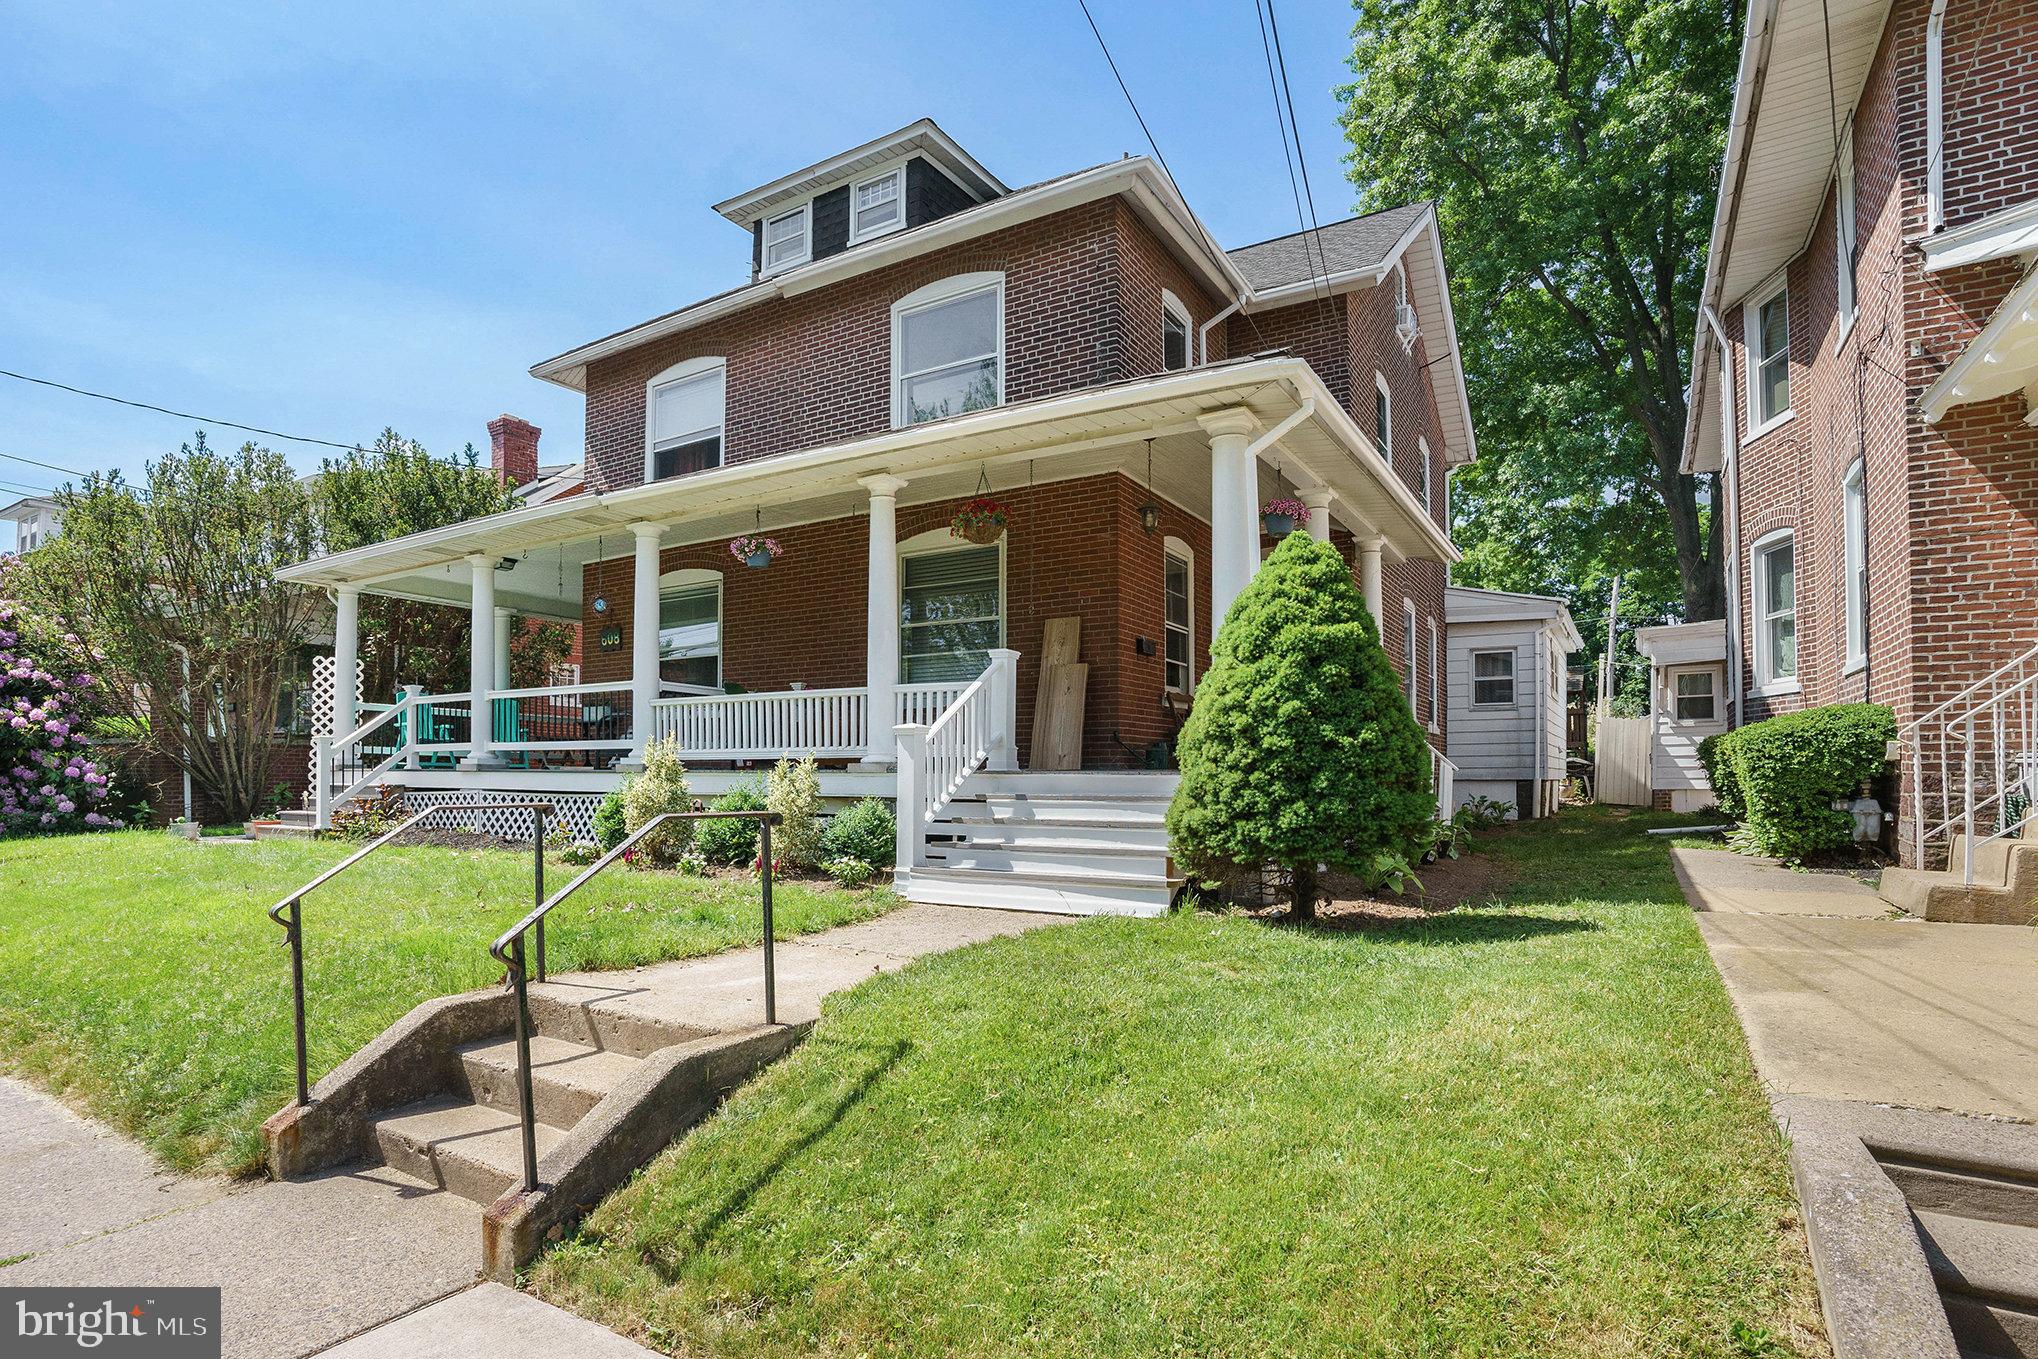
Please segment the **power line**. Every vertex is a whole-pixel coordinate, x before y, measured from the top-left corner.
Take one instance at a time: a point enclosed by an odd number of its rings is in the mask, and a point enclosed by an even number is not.
[[[96,399],[173,416],[180,419],[196,421],[202,425],[222,426],[293,442],[324,446],[351,452],[361,445],[290,434],[275,430],[229,420],[205,417],[153,404],[80,388],[52,380],[0,369],[0,376],[57,389]]]
[[[0,452],[0,458],[32,465],[73,476],[84,477],[90,474],[79,470],[19,455]]]
[[[1164,173],[1180,195],[1181,189],[1117,66],[1108,46],[1088,8],[1086,0],[1077,0],[1082,12],[1106,59],[1110,69]]]
[[[1256,13],[1276,119],[1291,188],[1291,195],[1299,229],[1306,235],[1308,224],[1304,216],[1302,197],[1290,144],[1288,121],[1284,114],[1275,70],[1273,50],[1268,37],[1265,10],[1259,0],[1255,0]],[[1309,248],[1306,238],[1303,244],[1306,258]]]
[[[1275,58],[1279,69],[1282,95],[1286,104],[1289,124],[1293,131],[1297,164],[1300,168],[1303,191],[1307,205],[1321,276],[1327,281],[1329,270],[1321,238],[1320,222],[1313,201],[1313,189],[1310,184],[1299,125],[1295,115],[1291,89],[1280,37],[1274,0],[1264,0],[1268,26],[1272,33]]]

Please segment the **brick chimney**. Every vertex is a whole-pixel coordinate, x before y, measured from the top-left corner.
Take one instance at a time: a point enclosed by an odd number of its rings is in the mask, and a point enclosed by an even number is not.
[[[500,480],[507,486],[513,488],[534,480],[538,470],[538,445],[541,432],[540,428],[516,416],[504,414],[488,423],[491,445],[491,465]]]

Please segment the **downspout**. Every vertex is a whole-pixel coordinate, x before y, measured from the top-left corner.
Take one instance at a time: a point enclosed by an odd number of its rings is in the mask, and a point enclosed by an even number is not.
[[[1211,330],[1241,308],[1243,301],[1242,297],[1235,300],[1215,314],[1198,328],[1198,366],[1208,365],[1208,341]]]
[[[1722,536],[1727,555],[1724,567],[1726,588],[1727,662],[1734,728],[1743,725],[1744,705],[1740,616],[1738,457],[1738,414],[1734,399],[1735,378],[1727,336],[1712,304],[1705,304],[1701,311],[1719,349],[1721,370],[1723,505],[1719,507],[1724,516]]]

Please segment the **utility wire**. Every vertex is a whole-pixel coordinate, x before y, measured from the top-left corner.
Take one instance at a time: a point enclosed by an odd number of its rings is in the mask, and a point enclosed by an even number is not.
[[[0,458],[23,463],[74,476],[83,477],[90,474],[75,469],[19,455],[0,452]]]
[[[355,451],[360,445],[290,434],[275,430],[229,420],[205,417],[153,404],[80,388],[52,380],[0,369],[0,376],[57,389],[92,398],[164,414],[210,426],[222,426],[293,442],[323,446],[350,452]]]
[[[1283,150],[1298,227],[1306,235],[1308,223],[1304,215],[1302,197],[1290,144],[1288,120],[1283,110],[1280,91],[1275,69],[1273,50],[1268,36],[1265,9],[1259,0],[1254,1],[1277,126]],[[1306,256],[1310,245],[1305,237],[1303,244]]]
[[[1268,26],[1272,33],[1275,58],[1280,74],[1282,95],[1287,107],[1289,125],[1293,131],[1296,160],[1301,172],[1302,188],[1307,205],[1319,266],[1327,291],[1328,265],[1322,242],[1320,221],[1315,208],[1298,121],[1295,115],[1291,89],[1280,37],[1274,0],[1264,0]]]

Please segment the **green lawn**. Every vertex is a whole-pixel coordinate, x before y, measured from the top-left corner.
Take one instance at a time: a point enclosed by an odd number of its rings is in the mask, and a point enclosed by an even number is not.
[[[31,1077],[135,1135],[177,1167],[245,1172],[259,1164],[261,1121],[290,1098],[294,1065],[288,959],[267,907],[358,846],[294,841],[194,844],[152,831],[0,842],[0,1068]],[[306,900],[304,908],[311,1067],[315,1079],[424,998],[485,986],[500,977],[486,944],[531,906],[531,862],[526,852],[393,847],[379,852]],[[547,933],[551,969],[610,968],[714,952],[762,938],[756,884],[612,870],[552,914]],[[896,904],[890,894],[781,883],[774,900],[777,935],[785,937],[869,917]],[[548,883],[563,886],[572,868],[548,865]]]
[[[1671,875],[1664,844],[1637,831],[1675,818],[1587,812],[1484,839],[1517,873],[1500,902],[1399,928],[1314,933],[1209,915],[1077,922],[936,957],[836,996],[816,1034],[606,1204],[534,1269],[536,1292],[678,1354],[755,1355],[1494,1355],[1814,1355],[1826,1352],[1784,1155],[1728,1003]]]

